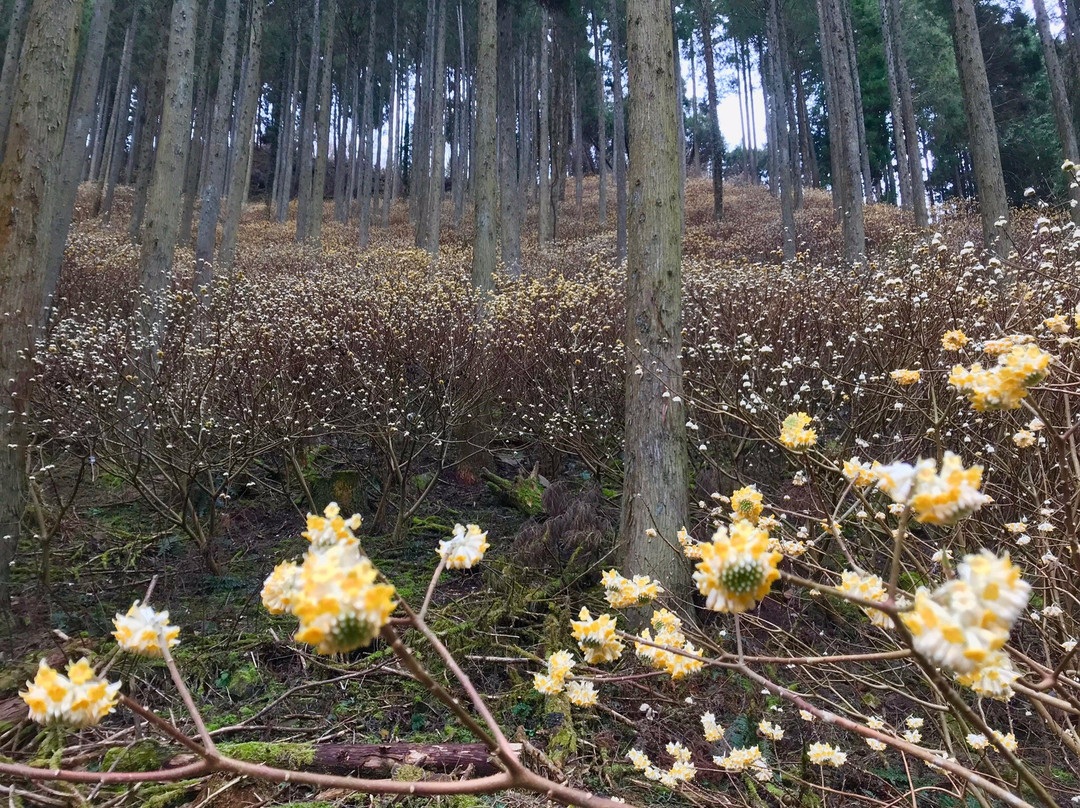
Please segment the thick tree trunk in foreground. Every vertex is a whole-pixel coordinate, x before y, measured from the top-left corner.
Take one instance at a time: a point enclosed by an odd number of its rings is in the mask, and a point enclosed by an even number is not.
[[[645,574],[657,579],[678,599],[686,598],[691,587],[688,569],[675,534],[687,521],[687,454],[681,366],[681,241],[683,210],[680,202],[677,97],[669,0],[627,0],[629,85],[631,99],[630,222],[627,262],[627,351],[624,476],[620,535],[624,550],[623,569],[629,574]]]
[[[0,160],[4,158],[6,137],[12,112],[20,54],[27,23],[27,16],[31,0],[14,0],[14,4],[9,22],[8,33],[0,76]]]
[[[225,211],[221,243],[218,250],[217,266],[222,272],[229,273],[233,265],[241,215],[250,178],[250,159],[252,152],[252,135],[261,89],[261,66],[263,22],[265,0],[252,0],[250,5],[249,36],[245,58],[246,68],[239,112],[237,130],[240,134],[235,145],[237,166],[247,166],[247,170],[234,170],[227,189]]]
[[[478,42],[475,89],[476,103],[475,145],[476,155],[473,178],[475,200],[474,211],[475,231],[473,248],[472,285],[488,294],[494,287],[493,277],[496,263],[497,166],[496,103],[497,96],[498,32],[496,0],[478,0]]]
[[[986,248],[1003,258],[1008,249],[1006,234],[1008,219],[1008,207],[996,126],[973,0],[952,0],[954,19],[954,43],[968,129],[969,141]]]
[[[178,191],[182,184],[190,136],[196,7],[195,0],[174,0],[170,24],[164,98],[159,136],[154,158],[153,172],[148,190],[143,228],[140,270],[142,289],[155,309],[171,286],[173,261],[179,230],[182,199]],[[150,317],[155,319],[158,313],[151,313]]]
[[[29,12],[12,98],[13,102],[4,160],[0,164],[0,236],[0,287],[3,291],[0,315],[0,615],[7,615],[10,603],[10,567],[18,542],[24,505],[26,462],[25,419],[34,371],[33,350],[43,308],[50,237],[61,186],[61,160],[72,84],[82,5],[78,0],[36,0]]]

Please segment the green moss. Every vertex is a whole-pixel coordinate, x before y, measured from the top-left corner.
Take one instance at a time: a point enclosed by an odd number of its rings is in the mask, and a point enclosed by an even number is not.
[[[396,781],[411,782],[415,782],[423,779],[425,773],[423,769],[417,766],[409,764],[403,764],[394,768],[391,778]]]
[[[143,798],[141,808],[167,808],[171,806],[181,804],[188,800],[188,795],[198,781],[181,781],[176,783],[156,784],[151,784],[144,786],[140,793]]]
[[[152,740],[143,740],[129,747],[115,747],[107,750],[102,762],[102,768],[107,771],[128,772],[145,772],[161,768],[166,759],[165,750],[156,742]]]
[[[218,749],[223,755],[247,762],[264,764],[282,768],[301,768],[313,762],[315,752],[312,744],[294,743],[243,742],[239,743],[218,744]]]

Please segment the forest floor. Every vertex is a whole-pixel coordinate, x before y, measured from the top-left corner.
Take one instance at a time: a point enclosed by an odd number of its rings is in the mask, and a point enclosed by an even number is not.
[[[309,445],[300,477],[270,458],[259,461],[259,486],[231,491],[216,513],[216,574],[207,570],[205,556],[121,477],[90,464],[47,550],[27,540],[14,568],[19,629],[4,640],[0,682],[0,754],[25,754],[36,742],[16,695],[44,655],[52,661],[109,653],[111,620],[156,581],[152,602],[183,629],[175,657],[219,742],[246,744],[250,754],[289,754],[282,744],[467,743],[474,739],[417,684],[401,674],[382,644],[343,657],[321,657],[290,641],[290,619],[269,616],[260,604],[259,587],[275,564],[303,553],[304,513],[332,499],[364,516],[363,547],[405,601],[419,605],[437,559],[435,548],[456,523],[477,523],[487,530],[492,549],[478,568],[443,575],[429,622],[475,682],[510,736],[520,727],[528,741],[556,760],[560,774],[576,785],[643,804],[819,805],[811,787],[794,782],[762,785],[701,768],[698,775],[709,791],[670,791],[646,782],[624,759],[630,747],[657,750],[679,736],[706,762],[711,748],[691,731],[705,708],[725,717],[733,747],[752,739],[757,719],[779,705],[747,680],[715,669],[679,683],[658,675],[604,687],[603,709],[561,714],[533,689],[532,676],[550,650],[573,647],[567,623],[582,605],[604,610],[599,572],[612,566],[618,500],[602,464],[562,446],[555,461],[534,445],[495,451],[491,465],[499,477],[519,483],[540,471],[542,502],[515,503],[467,468],[448,469],[394,536],[392,521],[375,518],[384,492],[378,465],[337,445],[322,454]],[[724,222],[712,223],[706,180],[690,180],[685,253],[691,265],[755,266],[764,279],[778,263],[779,206],[761,187],[727,187]],[[118,806],[318,806],[409,802],[214,777],[198,781],[101,792],[93,802]],[[238,267],[245,274],[304,276],[311,265],[361,266],[352,228],[327,221],[318,254],[293,245],[293,223],[266,223],[264,206],[251,204],[242,229]],[[588,273],[596,261],[611,261],[614,215],[602,227],[595,216],[595,186],[587,185],[584,214],[576,215],[569,185],[556,247],[542,253],[526,238],[525,273],[531,278]],[[66,267],[69,297],[105,295],[109,284],[130,284],[136,258],[121,229],[84,217],[75,224]],[[771,628],[790,630],[808,644],[826,630],[830,646],[863,643],[855,607],[796,600],[781,591],[759,613],[765,629],[751,644],[759,653],[775,648]],[[178,751],[149,741],[126,717],[114,716],[102,731],[85,731],[69,752],[91,768],[108,764],[107,749],[126,747],[133,767],[169,759]],[[833,260],[840,241],[826,194],[810,191],[798,223],[805,283],[813,284],[813,267]],[[122,658],[111,669],[128,694],[161,711],[184,712],[161,664]],[[867,229],[873,256],[909,255],[916,240],[900,211],[883,205],[868,208]],[[867,754],[865,764],[845,768],[842,788],[885,798],[908,786],[910,771]],[[396,208],[390,230],[374,229],[372,251],[404,264],[415,260],[404,207]],[[442,250],[450,266],[463,268],[471,229],[445,227]],[[978,219],[960,210],[942,220],[952,244],[959,246],[978,232]],[[876,711],[903,699],[897,692],[866,689],[841,695]],[[443,799],[447,806],[540,804],[526,795]],[[56,460],[57,502],[74,489],[77,466]],[[406,483],[414,498],[426,486],[432,465],[419,462]],[[698,491],[727,486],[700,473]],[[179,273],[190,271],[190,250],[178,253]],[[934,774],[920,766],[914,785],[932,783]],[[776,472],[770,486],[779,491],[791,474]],[[113,221],[127,219],[122,196]]]

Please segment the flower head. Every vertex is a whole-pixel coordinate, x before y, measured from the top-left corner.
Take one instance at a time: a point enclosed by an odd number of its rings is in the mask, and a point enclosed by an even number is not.
[[[701,721],[705,739],[710,742],[719,742],[724,736],[723,728],[718,725],[714,713],[707,712],[701,715]]]
[[[120,682],[110,683],[96,676],[87,659],[83,658],[77,662],[68,664],[66,676],[53,669],[43,658],[40,662],[34,681],[26,681],[27,689],[19,694],[28,707],[30,718],[41,725],[55,723],[78,728],[94,726],[115,709]]]
[[[863,576],[853,571],[845,571],[842,575],[842,580],[839,589],[844,592],[868,601],[883,602],[887,600],[887,595],[881,578],[876,575]],[[890,630],[893,626],[892,618],[880,610],[867,607],[862,608],[874,625]]]
[[[113,635],[122,649],[141,655],[156,658],[162,657],[162,640],[170,649],[179,643],[179,627],[168,624],[169,616],[168,611],[156,611],[146,605],[141,605],[136,599],[125,615],[117,614],[114,618],[115,631]]]
[[[609,604],[614,608],[627,608],[643,605],[651,601],[663,592],[663,588],[655,581],[644,575],[637,575],[630,579],[624,578],[615,568],[603,573],[602,582],[605,588],[605,596]]]
[[[956,329],[947,331],[942,335],[942,345],[945,350],[952,351],[960,351],[970,340],[962,330]]]
[[[307,514],[307,530],[301,534],[310,542],[313,551],[322,551],[341,543],[357,545],[358,541],[353,532],[361,526],[362,518],[358,513],[346,520],[340,514],[340,509],[336,502],[331,502],[326,507],[322,517],[311,514]]]
[[[732,520],[746,520],[753,524],[757,523],[763,509],[763,500],[762,495],[753,484],[734,491],[731,496]]]
[[[780,727],[764,719],[758,723],[758,732],[764,737],[771,740],[776,741],[782,740],[785,731]]]
[[[830,744],[817,742],[810,745],[807,750],[807,754],[810,762],[819,765],[829,765],[835,767],[841,767],[845,762],[848,754],[830,745]]]
[[[546,695],[553,695],[563,691],[565,684],[565,679],[554,677],[549,674],[538,672],[534,674],[534,689],[540,693]]]
[[[969,369],[959,364],[954,367],[949,378],[949,383],[968,398],[975,410],[982,411],[1018,409],[1027,394],[1028,388],[1040,382],[1045,378],[1053,357],[1033,344],[1015,345],[998,357],[997,366],[985,370],[980,363],[974,363]]]
[[[441,541],[437,550],[438,554],[445,560],[447,569],[468,569],[481,560],[489,546],[486,539],[487,533],[481,531],[477,525],[471,524],[464,526],[456,524],[454,528],[454,534],[451,539]]]
[[[898,369],[893,371],[889,374],[892,380],[901,386],[908,386],[919,382],[921,378],[921,371],[917,369],[912,370],[906,369]]]
[[[895,463],[888,465],[876,465],[874,469],[880,489],[890,496],[896,504],[910,505],[916,519],[926,524],[951,525],[991,500],[979,491],[983,470],[982,466],[975,465],[965,469],[960,458],[951,452],[945,451],[939,471],[935,461],[929,458],[920,460],[913,466],[905,463]]]
[[[293,561],[279,563],[265,580],[261,595],[262,603],[270,614],[282,614],[291,611],[292,605],[301,584],[300,566]]]
[[[598,694],[592,682],[587,682],[576,680],[567,683],[566,687],[567,697],[573,705],[580,707],[585,707],[594,706],[598,701]]]
[[[817,441],[817,431],[809,427],[812,420],[806,412],[797,412],[788,415],[783,421],[780,436],[780,442],[789,449],[800,451],[814,446]]]
[[[856,456],[844,462],[842,472],[844,477],[857,487],[866,487],[874,484],[877,480],[872,466],[861,462],[860,458]]]
[[[592,619],[588,609],[583,607],[579,614],[579,620],[571,621],[572,635],[577,642],[585,657],[585,661],[590,664],[612,661],[618,658],[624,649],[624,644],[615,636],[616,620],[606,613]]]
[[[721,527],[714,534],[712,542],[702,547],[702,558],[693,577],[701,594],[706,596],[706,607],[714,611],[739,613],[753,608],[768,592],[772,584],[779,576],[777,565],[783,556],[779,552],[769,551],[769,537],[767,532],[743,520],[738,520],[728,529]]]

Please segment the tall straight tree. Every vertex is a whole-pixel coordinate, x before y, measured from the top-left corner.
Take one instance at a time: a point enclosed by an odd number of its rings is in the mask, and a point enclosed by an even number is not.
[[[604,224],[607,219],[607,171],[606,154],[607,148],[606,125],[606,103],[604,81],[602,42],[597,12],[594,10],[591,15],[596,76],[596,99],[598,132],[597,143],[598,187],[598,205],[599,223]]]
[[[299,184],[297,210],[297,225],[296,240],[303,242],[309,235],[308,218],[311,213],[313,178],[313,149],[315,118],[317,103],[321,23],[320,0],[314,0],[311,30],[311,49],[309,55],[306,89],[302,101],[302,117],[299,148]]]
[[[625,120],[622,78],[622,52],[617,4],[617,0],[609,0],[610,14],[609,27],[611,34],[612,88],[614,97],[613,154],[614,178],[616,189],[616,257],[620,262],[626,257],[627,247],[627,182]]]
[[[12,95],[13,104],[7,131],[7,146],[0,168],[0,209],[6,212],[0,219],[0,287],[3,291],[0,324],[0,614],[7,615],[10,603],[9,575],[20,534],[26,486],[26,413],[31,395],[34,372],[34,349],[45,299],[46,271],[52,225],[62,185],[60,174],[70,94],[74,78],[82,4],[79,0],[35,0],[29,12]]]
[[[554,238],[554,212],[552,194],[551,91],[551,28],[548,9],[544,7],[541,11],[539,84],[539,185],[538,208],[538,247],[543,250]]]
[[[498,0],[498,73],[502,80],[498,81],[497,115],[499,146],[500,225],[499,230],[502,260],[511,278],[520,277],[522,260],[521,243],[522,210],[516,198],[520,182],[517,135],[517,119],[514,82],[514,36],[513,28],[514,12],[511,0]]]
[[[441,217],[441,208],[445,179],[445,119],[447,90],[445,56],[447,17],[447,0],[434,0],[438,4],[436,29],[431,76],[428,142],[430,146],[430,155],[420,156],[427,159],[427,175],[425,209],[421,218],[422,234],[419,245],[433,256],[438,254]]]
[[[208,289],[213,279],[213,259],[216,243],[217,227],[224,187],[228,144],[228,132],[233,100],[233,84],[237,47],[240,11],[240,0],[226,0],[223,38],[217,90],[212,113],[209,160],[199,195],[200,205],[195,255],[196,263],[193,282],[196,293],[201,294],[201,289]]]
[[[328,163],[329,139],[332,96],[333,52],[334,45],[337,7],[337,0],[327,0],[326,30],[321,61],[316,140],[317,153],[315,158],[310,215],[307,223],[308,229],[305,240],[317,246],[321,243],[326,176]]]
[[[478,0],[478,39],[475,88],[476,110],[475,139],[476,158],[473,169],[475,234],[473,247],[472,284],[484,293],[490,292],[494,286],[493,279],[496,261],[496,242],[495,221],[497,213],[497,144],[496,123],[498,43],[497,0]]]
[[[245,57],[246,69],[243,80],[237,127],[240,136],[235,143],[237,166],[250,166],[250,156],[252,152],[252,136],[261,88],[261,63],[264,9],[266,0],[251,0],[248,27],[248,40]],[[238,231],[246,190],[250,180],[250,170],[234,170],[229,180],[227,191],[222,237],[217,258],[217,267],[224,272],[230,271],[233,265],[237,242]]]
[[[1062,69],[1058,58],[1056,42],[1051,31],[1049,18],[1043,0],[1032,0],[1050,88],[1058,133],[1064,159],[1074,162],[1079,159],[1076,134],[1072,110]],[[1069,192],[1071,204],[1070,214],[1074,223],[1080,224],[1080,186],[1069,176]]]
[[[625,396],[624,478],[620,534],[624,549],[623,568],[658,579],[676,598],[686,598],[690,589],[690,575],[676,535],[687,522],[687,448],[682,391],[681,242],[683,219],[679,181],[678,83],[675,74],[670,0],[627,0],[627,35],[630,103],[630,229],[628,235],[625,344],[628,350]]]
[[[363,98],[363,111],[360,117],[361,134],[359,140],[358,154],[362,154],[360,192],[359,247],[364,250],[369,244],[372,200],[370,190],[372,184],[370,178],[375,169],[372,163],[370,151],[373,107],[373,90],[375,23],[376,0],[370,0],[369,5]]]
[[[1007,248],[1005,235],[1008,219],[1008,207],[996,125],[985,64],[973,0],[952,0],[954,23],[954,43],[958,70],[960,77],[972,162],[977,190],[985,247],[1003,258]]]
[[[716,80],[715,58],[712,33],[713,25],[712,0],[697,0],[697,7],[702,37],[709,111],[708,124],[712,151],[711,160],[713,191],[713,220],[721,220],[723,212],[723,150],[718,118],[718,94]]]
[[[195,0],[173,0],[170,22],[164,97],[152,176],[148,190],[142,234],[140,273],[142,288],[152,307],[156,306],[171,285],[173,260],[179,232],[182,199],[177,190],[182,184],[191,129],[192,83],[197,8]],[[152,310],[150,317],[155,319],[158,313]]]
[[[31,0],[14,0],[3,57],[3,64],[0,70],[0,160],[4,158],[6,136],[12,111],[19,64],[19,56]]]

